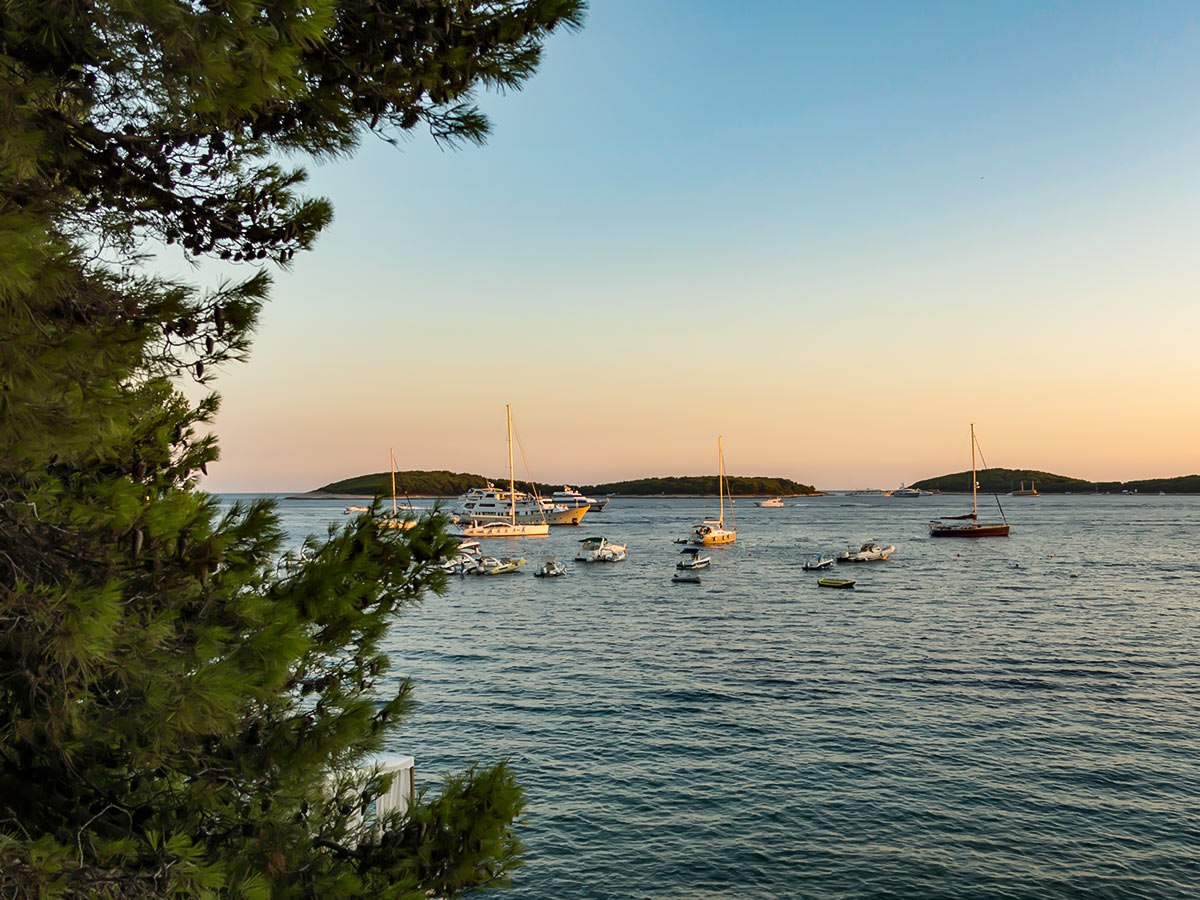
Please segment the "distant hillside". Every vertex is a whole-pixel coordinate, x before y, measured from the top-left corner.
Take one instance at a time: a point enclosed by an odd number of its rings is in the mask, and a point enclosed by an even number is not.
[[[595,485],[583,485],[578,488],[585,494],[619,494],[631,496],[646,496],[664,494],[716,495],[718,491],[717,477],[713,475],[663,478],[650,478]],[[490,478],[472,473],[455,473],[443,470],[434,471],[410,470],[396,473],[396,490],[399,495],[457,496],[473,488],[482,487],[490,480],[497,485],[507,485],[507,478]],[[728,490],[733,494],[792,495],[816,493],[812,486],[781,478],[732,476],[727,479]],[[316,490],[323,493],[391,496],[391,472],[381,472],[348,478],[322,486]],[[562,488],[562,484],[536,483],[538,492],[545,495]],[[517,480],[518,489],[530,491],[531,482]]]
[[[487,481],[483,476],[467,473],[456,473],[444,470],[430,471],[411,470],[396,473],[396,488],[398,494],[413,494],[443,496],[455,496],[475,487],[483,487]],[[320,492],[334,493],[391,496],[391,472],[380,472],[341,480],[318,488]]]
[[[1200,493],[1200,475],[1194,475],[1123,482],[1096,482],[1035,470],[1016,470],[1001,468],[978,470],[977,477],[981,491],[1007,493],[1024,482],[1026,487],[1035,486],[1039,493],[1078,493],[1134,491],[1155,493],[1162,491],[1169,493]],[[924,490],[951,492],[969,492],[971,488],[970,471],[964,471],[915,482],[912,486]]]
[[[718,495],[718,479],[716,475],[647,478],[586,486],[580,489],[589,494],[618,494],[628,496],[647,496],[665,494]],[[759,476],[730,476],[726,479],[729,493],[737,495],[800,495],[817,493],[813,487],[789,479]]]

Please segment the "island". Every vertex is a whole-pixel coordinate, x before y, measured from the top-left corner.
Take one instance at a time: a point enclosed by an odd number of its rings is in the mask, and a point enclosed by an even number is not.
[[[1008,493],[1024,484],[1026,488],[1035,487],[1039,494],[1087,493],[1120,493],[1124,491],[1142,493],[1200,493],[1200,475],[1194,475],[1127,481],[1092,481],[1042,471],[1000,468],[980,469],[976,474],[980,492]],[[924,491],[943,492],[971,492],[971,474],[969,470],[914,482],[910,486]]]
[[[715,475],[656,477],[589,485],[576,485],[584,495],[656,496],[717,496],[719,479]],[[457,473],[444,470],[407,470],[394,473],[397,496],[442,497],[458,496],[473,488],[483,487],[488,481],[500,485],[507,483],[507,478],[492,478],[470,473]],[[392,489],[392,472],[379,472],[355,476],[327,484],[297,498],[360,497],[390,496]],[[734,496],[815,496],[821,494],[814,487],[781,477],[755,476],[726,476],[729,493]],[[562,488],[562,484],[533,483],[517,480],[518,489],[546,495]]]

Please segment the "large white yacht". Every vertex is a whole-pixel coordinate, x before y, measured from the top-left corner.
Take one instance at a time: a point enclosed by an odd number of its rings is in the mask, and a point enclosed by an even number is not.
[[[460,496],[451,514],[458,520],[480,523],[491,521],[514,521],[519,524],[529,524],[545,522],[550,525],[578,525],[590,507],[586,505],[573,509],[544,499],[540,500],[527,492],[496,488],[490,481],[484,488],[475,488]]]
[[[568,508],[588,507],[597,512],[601,511],[609,501],[608,497],[598,499],[587,497],[565,484],[563,490],[554,492],[549,501],[556,506],[564,506]]]

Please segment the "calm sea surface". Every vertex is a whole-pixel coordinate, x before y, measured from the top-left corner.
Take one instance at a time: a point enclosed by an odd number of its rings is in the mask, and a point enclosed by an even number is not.
[[[520,831],[529,855],[508,896],[515,898],[1051,898],[1197,898],[1200,883],[1200,498],[1133,496],[1002,498],[1014,531],[1009,539],[928,539],[924,525],[932,515],[970,510],[961,497],[892,498],[829,496],[768,510],[737,502],[738,543],[713,550],[701,586],[671,584],[679,535],[714,512],[715,500],[615,500],[579,528],[554,528],[549,538],[488,542],[496,555],[573,557],[576,540],[593,532],[629,544],[629,561],[609,566],[574,564],[563,579],[534,579],[531,574],[461,579],[399,620],[389,640],[394,676],[415,678],[420,706],[389,749],[415,755],[421,783],[476,760],[510,759],[528,793],[529,809]],[[854,591],[821,590],[800,567],[804,554],[871,539],[898,546],[890,562],[838,568],[859,581]],[[343,501],[281,501],[279,510],[294,541],[342,519]]]

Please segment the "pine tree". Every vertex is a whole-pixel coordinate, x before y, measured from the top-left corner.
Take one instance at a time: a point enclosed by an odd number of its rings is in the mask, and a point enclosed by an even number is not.
[[[445,585],[437,565],[454,547],[438,519],[404,532],[379,528],[368,514],[287,555],[273,506],[257,501],[224,512],[196,483],[218,450],[205,428],[218,406],[214,395],[190,404],[178,388],[181,377],[208,384],[217,363],[245,357],[269,283],[263,262],[285,265],[331,218],[327,203],[298,194],[305,173],[275,163],[281,150],[328,156],[351,152],[366,133],[392,139],[421,126],[443,142],[482,141],[488,126],[470,98],[478,87],[516,88],[535,71],[547,35],[581,23],[582,0],[7,0],[0,8],[0,896],[95,897],[445,897],[504,881],[522,853],[512,827],[523,801],[512,772],[501,763],[452,776],[406,815],[364,828],[356,808],[364,787],[351,779],[403,719],[412,685],[381,698],[382,636],[402,607]],[[246,278],[207,291],[153,274],[144,255],[155,240],[179,245],[187,255],[254,264]]]

